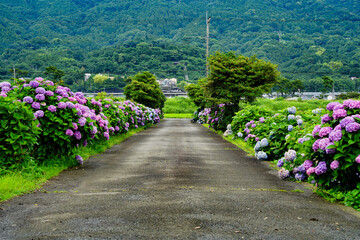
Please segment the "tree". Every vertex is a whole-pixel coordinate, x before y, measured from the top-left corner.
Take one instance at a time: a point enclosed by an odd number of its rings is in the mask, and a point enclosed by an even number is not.
[[[281,97],[284,97],[288,91],[288,88],[290,84],[289,85],[290,81],[290,80],[284,77],[279,77],[277,80],[276,84],[274,85],[274,89],[272,90],[276,91],[276,92],[281,94]]]
[[[256,99],[257,96],[261,96],[263,93],[270,92],[272,87],[275,83],[279,73],[277,70],[277,65],[258,59],[254,56],[250,57],[245,57],[241,55],[237,55],[233,52],[225,53],[220,53],[218,52],[214,55],[210,56],[209,60],[210,62],[210,69],[211,73],[205,86],[205,94],[212,99],[216,99],[225,102],[230,102],[237,105],[239,101],[252,102]]]
[[[206,99],[204,93],[204,84],[206,83],[207,79],[205,78],[203,79],[199,79],[197,84],[190,84],[185,87],[187,94],[191,100],[195,103],[195,105],[199,107],[204,108],[206,103]]]
[[[304,85],[302,81],[300,79],[296,79],[296,80],[291,81],[289,85],[289,92],[291,92],[292,96],[294,96],[296,92],[300,92],[304,89]]]
[[[322,93],[324,94],[328,92],[331,92],[332,88],[333,90],[334,79],[333,81],[330,77],[326,76],[324,76],[322,77],[323,83]]]
[[[161,90],[159,85],[156,81],[156,79],[154,75],[148,72],[137,73],[134,77],[130,77],[131,82],[126,85],[124,89],[124,93],[126,97],[126,99],[130,99],[137,102],[149,107],[154,108],[158,108],[162,109],[166,100],[165,96]]]
[[[46,71],[43,73],[48,77],[50,77],[50,81],[51,80],[56,83],[61,81],[61,79],[64,75],[64,72],[56,67],[54,66],[50,66],[45,68]]]

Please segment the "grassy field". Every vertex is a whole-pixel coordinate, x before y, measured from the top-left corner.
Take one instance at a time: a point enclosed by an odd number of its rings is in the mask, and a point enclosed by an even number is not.
[[[169,113],[173,114],[177,113],[178,114],[183,114],[185,113],[190,114],[194,113],[197,109],[197,108],[193,102],[188,98],[182,97],[175,97],[173,98],[168,98],[165,103],[163,110],[165,114],[169,114]]]
[[[164,118],[187,118],[191,119],[193,114],[187,113],[165,113]]]
[[[258,98],[254,104],[263,108],[266,110],[269,110],[275,112],[277,111],[286,109],[290,107],[295,106],[297,110],[313,110],[317,108],[326,108],[326,105],[333,101],[323,100],[317,100],[319,99],[313,100],[287,100],[281,99],[275,100]]]
[[[13,172],[0,176],[0,202],[10,199],[16,196],[31,192],[42,187],[45,182],[55,176],[59,175],[63,170],[67,169],[72,166],[66,165],[65,161],[58,160],[54,160],[45,165],[36,165],[32,166],[32,169],[26,169],[23,171],[19,171]],[[139,128],[120,136],[113,136],[107,141],[103,144],[98,144],[94,146],[90,147],[81,147],[78,154],[82,156],[85,162],[89,157],[103,152],[107,149],[123,141],[138,132],[144,130],[144,128]]]

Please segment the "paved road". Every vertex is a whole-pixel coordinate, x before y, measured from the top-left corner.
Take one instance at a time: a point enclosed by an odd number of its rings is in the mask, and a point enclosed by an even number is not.
[[[314,194],[305,185],[280,180],[274,171],[265,163],[257,161],[209,130],[199,125],[190,124],[188,120],[166,119],[159,124],[130,138],[100,155],[94,156],[87,161],[84,167],[77,170],[66,171],[52,180],[39,192],[16,198],[1,205],[4,210],[0,210],[0,239],[237,239],[360,239],[360,219],[355,212],[335,204],[328,203]]]

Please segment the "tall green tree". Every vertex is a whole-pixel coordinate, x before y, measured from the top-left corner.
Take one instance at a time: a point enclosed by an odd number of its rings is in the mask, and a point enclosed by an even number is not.
[[[210,56],[210,69],[211,73],[205,86],[205,94],[211,99],[217,99],[223,102],[230,102],[237,105],[239,101],[252,102],[259,96],[266,92],[270,92],[272,87],[276,82],[276,80],[280,73],[277,70],[277,65],[259,59],[254,56],[250,57],[235,54],[234,52],[222,53],[217,52],[215,55]]]
[[[126,97],[126,99],[130,99],[137,102],[149,107],[154,108],[158,108],[162,109],[166,100],[165,96],[161,90],[159,85],[156,81],[156,79],[154,75],[148,72],[137,73],[134,77],[130,77],[131,82],[126,85],[124,89],[124,93]]]
[[[54,66],[50,66],[45,68],[46,71],[44,73],[49,79],[56,83],[61,81],[61,79],[64,75],[64,72],[56,67]]]
[[[322,82],[323,84],[322,93],[324,93],[324,94],[332,91],[334,83],[334,80],[332,79],[328,76],[323,76],[322,78],[323,82]]]

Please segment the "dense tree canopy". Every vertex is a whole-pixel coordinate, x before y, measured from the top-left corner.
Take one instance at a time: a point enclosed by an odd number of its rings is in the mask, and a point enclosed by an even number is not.
[[[196,80],[205,76],[204,65],[204,57],[205,13],[203,0],[134,0],[130,1],[96,0],[53,0],[31,1],[12,0],[1,2],[0,29],[0,79],[9,79],[12,75],[8,70],[13,67],[28,72],[27,78],[42,74],[47,66],[55,66],[64,71],[64,81],[71,85],[83,78],[82,71],[93,73],[116,73],[128,76],[141,71],[148,71],[162,77],[174,77],[184,81],[183,62],[189,62],[188,73],[191,80]],[[360,12],[359,1],[353,0],[342,1],[336,0],[319,1],[311,0],[226,0],[222,1],[211,1],[206,5],[206,9],[212,17],[210,29],[210,53],[236,51],[245,56],[255,55],[259,58],[278,64],[283,76],[290,80],[299,79],[304,80],[305,91],[310,91],[318,86],[308,82],[326,75],[335,80],[335,87],[351,90],[350,77],[359,77],[360,61],[360,23],[359,18]],[[340,80],[345,84],[336,84]]]
[[[245,57],[241,55],[237,55],[233,52],[225,53],[220,53],[218,52],[214,55],[210,56],[209,63],[210,61],[210,75],[205,86],[205,94],[214,99],[218,99],[222,102],[230,102],[236,104],[240,101],[253,102],[257,96],[261,96],[263,93],[270,92],[272,87],[275,83],[279,73],[277,70],[277,66],[271,63],[259,59],[254,56],[250,57]]]
[[[124,88],[125,92],[126,98],[142,104],[149,107],[154,108],[158,108],[162,109],[166,100],[165,96],[161,90],[159,84],[158,84],[154,75],[148,72],[137,73],[134,77],[130,77],[131,82]]]

